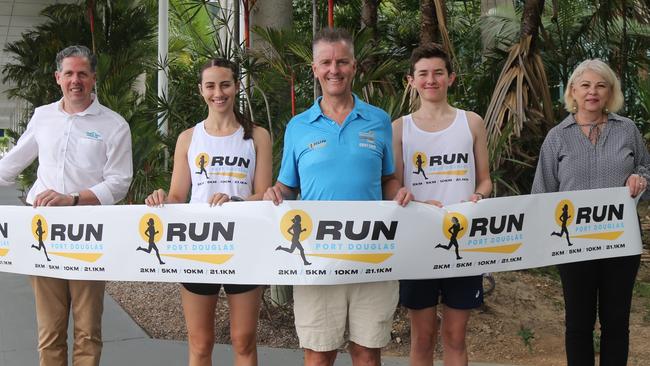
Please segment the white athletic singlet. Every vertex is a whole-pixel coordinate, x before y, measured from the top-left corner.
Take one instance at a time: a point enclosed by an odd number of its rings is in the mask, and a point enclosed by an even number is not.
[[[214,193],[224,193],[230,196],[238,196],[244,199],[252,194],[253,183],[256,160],[256,154],[253,139],[243,140],[244,131],[242,126],[230,136],[211,136],[205,131],[204,122],[200,122],[194,128],[191,142],[188,151],[188,162],[191,174],[192,186],[190,203],[206,203]]]
[[[404,167],[404,184],[414,195],[415,199],[420,201],[431,200],[437,200],[446,205],[468,201],[475,189],[475,163],[473,149],[473,137],[469,127],[465,111],[456,109],[456,116],[452,124],[443,130],[435,132],[424,131],[416,126],[410,114],[403,117],[402,142],[402,148]]]

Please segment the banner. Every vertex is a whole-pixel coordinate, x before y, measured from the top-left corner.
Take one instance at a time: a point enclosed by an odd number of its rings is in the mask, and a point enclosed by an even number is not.
[[[71,279],[258,284],[329,284],[464,276],[537,267],[592,259],[640,254],[642,249],[635,202],[624,188],[554,193],[490,199],[453,205],[443,208],[415,202],[403,208],[390,201],[286,201],[278,207],[269,202],[229,202],[220,207],[197,204],[182,204],[153,208],[141,205],[127,206],[93,206],[38,208],[10,206],[0,207],[0,271]]]

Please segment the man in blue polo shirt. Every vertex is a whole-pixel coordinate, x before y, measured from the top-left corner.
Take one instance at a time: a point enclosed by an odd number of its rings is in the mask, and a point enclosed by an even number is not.
[[[278,204],[284,199],[294,199],[299,192],[302,200],[382,200],[382,190],[397,193],[392,199],[405,206],[413,196],[402,188],[394,177],[391,121],[387,113],[362,101],[352,93],[351,86],[356,70],[352,37],[341,29],[323,29],[314,37],[312,69],[321,86],[323,94],[310,109],[294,117],[287,126],[285,133],[283,159],[277,183],[265,192],[264,198]],[[398,299],[398,281],[328,286],[294,286],[294,308],[296,328],[301,347],[305,349],[305,365],[334,365],[336,350],[343,344],[345,329],[349,330],[349,351],[354,365],[380,365],[380,348],[389,342],[393,315]]]

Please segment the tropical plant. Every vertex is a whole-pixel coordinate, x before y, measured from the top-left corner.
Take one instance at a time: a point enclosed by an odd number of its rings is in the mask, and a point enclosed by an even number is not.
[[[541,15],[544,8],[544,0],[526,0],[523,11],[520,33],[520,40],[510,48],[507,59],[495,86],[491,101],[485,116],[488,133],[488,143],[492,170],[497,170],[503,162],[505,158],[515,156],[525,162],[531,161],[528,145],[512,144],[513,137],[519,138],[524,127],[533,131],[532,135],[538,137],[546,131],[544,124],[553,120],[552,102],[549,91],[547,78],[541,56],[537,47],[538,42],[537,37],[541,24]]]
[[[147,161],[155,161],[160,153],[159,145],[151,140],[151,135],[136,133],[152,123],[153,114],[146,111],[150,108],[136,88],[137,80],[144,80],[152,71],[153,38],[155,25],[151,20],[155,11],[155,3],[148,1],[80,1],[75,3],[50,5],[41,12],[47,21],[21,36],[18,41],[8,44],[5,50],[14,55],[15,62],[6,64],[2,70],[3,82],[10,82],[16,86],[8,90],[9,97],[28,101],[28,111],[18,125],[24,128],[35,107],[60,99],[61,92],[54,79],[56,52],[71,44],[83,44],[95,49],[98,58],[96,91],[101,103],[121,114],[127,121],[132,129],[133,145],[137,153],[134,168],[135,176],[127,197],[127,201],[138,201],[158,182],[152,182],[152,175],[142,179],[142,172],[147,172]],[[33,171],[28,170],[22,174],[26,184],[31,184],[35,178]],[[18,136],[21,131],[15,131],[14,136]]]
[[[500,79],[495,89],[494,98],[501,97],[498,101],[493,100],[493,112],[498,110],[501,114],[486,115],[491,134],[490,147],[493,171],[497,172],[499,178],[508,177],[506,192],[525,193],[531,182],[538,148],[548,129],[565,115],[561,102],[567,78],[577,64],[587,58],[602,58],[612,66],[627,83],[623,84],[627,110],[622,112],[637,121],[645,134],[649,134],[650,124],[644,122],[650,117],[643,105],[644,85],[649,82],[643,71],[648,69],[649,61],[647,51],[650,47],[648,36],[650,18],[646,17],[647,7],[642,7],[639,1],[630,1],[624,6],[625,1],[558,0],[546,3],[541,18],[540,31],[536,47],[541,58],[541,64],[534,67],[545,69],[551,100],[540,103],[542,110],[537,109],[537,118],[526,116],[516,125],[500,124],[496,121],[504,121],[505,111],[510,109],[527,94],[521,93],[503,94],[504,79]],[[502,6],[491,10],[481,21],[486,48],[485,56],[486,62],[502,59],[505,51],[520,43],[525,8],[520,6]],[[524,68],[517,72],[510,66],[510,74],[503,75],[513,81],[522,74],[526,80],[530,78],[531,72],[522,73]],[[626,59],[619,58],[621,44],[625,44]],[[545,91],[541,86],[533,89],[529,85],[527,93]],[[528,97],[528,103],[535,103],[540,97]],[[551,109],[551,117],[543,110],[547,104]],[[519,58],[507,59],[510,63],[520,63]],[[529,107],[514,113],[530,112]],[[525,88],[525,83],[515,84]],[[511,100],[505,100],[507,94]],[[544,116],[541,120],[540,110]]]

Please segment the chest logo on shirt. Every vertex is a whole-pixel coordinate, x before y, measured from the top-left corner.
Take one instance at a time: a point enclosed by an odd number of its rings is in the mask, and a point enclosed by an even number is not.
[[[198,170],[193,173],[206,176],[206,179],[210,179],[210,175],[215,175],[232,177],[240,179],[247,178],[250,160],[239,156],[211,156],[203,151],[195,156],[195,165]]]
[[[367,148],[372,149],[376,149],[376,139],[375,132],[371,130],[370,131],[364,132],[359,132],[359,147]]]
[[[427,174],[440,175],[447,175],[462,176],[467,175],[469,162],[469,153],[454,153],[439,155],[435,155],[428,157],[424,152],[416,151],[412,157],[413,171],[411,173],[417,175],[422,174],[425,180],[428,180]]]
[[[102,138],[101,134],[95,131],[86,131],[85,134],[86,137],[90,139],[101,141],[102,139]]]
[[[569,200],[565,199],[559,201],[554,212],[554,220],[559,230],[550,232],[550,236],[554,236],[565,239],[568,247],[572,247],[576,243],[575,239],[602,240],[615,240],[623,234],[624,230],[623,222],[624,212],[624,203],[589,207],[577,207]],[[553,252],[552,256],[561,256],[561,255],[604,250],[603,246],[596,244],[581,248],[569,248],[568,251],[562,250]],[[624,248],[626,244],[606,244],[604,249],[611,249]]]
[[[47,262],[53,262],[52,256],[62,257],[90,263],[97,261],[103,254],[103,224],[99,223],[55,223],[49,224],[43,215],[37,214],[31,219],[31,232],[35,241],[29,245],[31,248],[42,253]],[[81,267],[73,265],[60,266],[57,264],[49,264],[47,267],[43,264],[35,264],[36,268],[45,268],[53,270],[60,270],[76,272],[86,272],[90,271],[103,272],[104,267]]]
[[[308,148],[309,150],[313,150],[326,147],[327,145],[327,141],[324,139],[319,139],[308,144]]]
[[[179,273],[179,268],[173,268],[175,263],[170,264],[165,262],[162,257],[180,259],[187,261],[214,264],[223,264],[233,257],[235,246],[233,242],[235,233],[235,222],[229,222],[192,221],[184,222],[164,222],[157,214],[149,213],[142,216],[138,225],[138,232],[143,241],[135,250],[154,256],[160,265],[168,264],[167,268],[161,269],[161,273],[167,273],[172,274]],[[140,273],[157,273],[156,268],[141,268]],[[187,271],[183,269],[183,273],[204,274],[204,269]]]
[[[280,232],[287,242],[282,243],[276,247],[274,251],[282,251],[293,254],[298,254],[305,266],[313,265],[306,257],[312,258],[316,257],[375,264],[382,263],[393,255],[396,245],[393,241],[397,232],[398,222],[394,221],[387,222],[381,221],[356,221],[318,220],[314,221],[308,213],[302,210],[290,210],[284,214],[279,223]],[[327,274],[327,270],[315,270],[313,274]],[[279,274],[287,274],[281,270]]]

